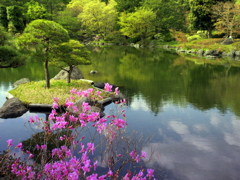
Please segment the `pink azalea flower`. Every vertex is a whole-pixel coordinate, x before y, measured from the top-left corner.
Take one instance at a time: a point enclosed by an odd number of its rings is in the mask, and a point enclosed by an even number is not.
[[[66,98],[66,103],[64,104],[68,107],[71,107],[74,103],[70,101],[67,99]]]
[[[146,158],[146,152],[144,151],[141,152],[141,157],[144,158]]]
[[[8,143],[8,147],[10,147],[14,144],[12,144],[13,140],[11,139],[10,139],[6,141]]]
[[[41,145],[41,148],[42,150],[47,149],[47,145]]]
[[[154,177],[154,173],[153,175],[154,171],[153,169],[147,169],[147,177],[151,178]]]
[[[71,91],[70,89],[70,93],[75,94],[76,94],[77,91],[74,87]]]
[[[28,121],[31,123],[31,124],[35,122],[33,118],[34,117],[30,117]]]
[[[132,151],[131,153],[130,151],[130,157],[131,155],[132,159],[136,159],[135,158],[136,151]]]
[[[103,175],[99,177],[98,180],[105,180],[106,179],[106,175]]]
[[[97,126],[97,130],[100,134],[107,128],[107,124],[105,123],[103,123]]]
[[[93,155],[94,153],[94,149],[95,151],[94,144],[95,143],[89,143],[87,144],[88,148],[87,149],[92,152]]]
[[[85,121],[81,120],[80,119],[81,127],[86,127],[86,125],[87,125]]]
[[[64,137],[60,136],[59,140],[62,140],[60,141],[64,140]]]
[[[54,101],[52,105],[53,110],[54,109],[58,109],[58,104]]]
[[[16,148],[20,149],[24,148],[23,147],[22,143],[19,143],[16,147]]]
[[[105,83],[105,85],[104,90],[108,92],[111,92],[112,90],[112,85],[108,84],[110,83]]]
[[[37,143],[36,145],[36,149],[39,150],[40,150],[40,147]]]
[[[89,176],[85,179],[90,180],[98,180],[97,176],[99,176],[97,174],[93,174]]]
[[[137,163],[140,161],[140,158],[138,154],[135,159]]]
[[[52,99],[56,102],[58,102],[59,99],[56,97],[55,97]]]
[[[115,90],[115,94],[118,95],[120,91],[119,92],[118,87],[116,87]]]
[[[85,113],[92,108],[91,107],[88,103],[83,102],[82,104],[83,110],[84,114]]]
[[[93,165],[94,169],[94,172],[96,170],[98,161],[96,160]]]
[[[108,174],[107,172],[107,176],[113,176],[114,175],[112,171],[112,170],[109,169]]]

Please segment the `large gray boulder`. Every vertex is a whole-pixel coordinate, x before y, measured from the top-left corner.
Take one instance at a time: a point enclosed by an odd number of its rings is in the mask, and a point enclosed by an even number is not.
[[[240,56],[240,51],[235,51],[235,55],[237,56]]]
[[[21,84],[24,84],[29,82],[31,81],[27,78],[23,78],[19,80],[14,83],[13,84],[14,88],[15,88]]]
[[[233,41],[234,43],[233,38],[227,38],[220,44],[224,45],[228,45],[233,43]]]
[[[221,52],[217,50],[206,50],[206,53],[205,51],[204,56],[220,56],[221,54]]]
[[[14,118],[22,116],[22,115],[28,111],[28,110],[24,105],[18,98],[14,97],[15,98],[8,99],[3,105],[0,109],[0,118],[4,118],[5,119],[10,118]]]
[[[201,49],[197,51],[197,55],[199,56],[203,56],[204,52],[204,51],[205,50]]]
[[[74,80],[80,79],[84,79],[84,78],[80,70],[78,69],[80,68],[74,67],[71,75],[71,79],[76,79]],[[67,79],[68,75],[68,72],[64,70],[62,70],[53,78],[54,80]],[[69,70],[69,67],[67,67],[63,69]]]

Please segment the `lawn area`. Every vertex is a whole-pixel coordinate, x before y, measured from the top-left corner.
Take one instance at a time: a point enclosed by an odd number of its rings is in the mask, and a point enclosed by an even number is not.
[[[66,80],[51,80],[50,83],[51,83],[51,87],[49,89],[45,87],[45,81],[34,81],[24,84],[19,85],[18,87],[14,89],[9,91],[9,93],[16,97],[22,102],[25,104],[32,104],[30,103],[39,104],[52,104],[53,102],[53,98],[56,97],[59,99],[59,103],[60,105],[64,105],[67,97],[69,99],[71,95],[70,92],[73,88],[77,90],[77,91],[82,90],[86,90],[90,88],[92,88],[95,90],[93,91],[100,90],[95,88],[88,82],[80,80],[71,80],[71,83],[67,84]],[[103,98],[109,97],[111,95],[109,93],[102,91],[101,96],[103,96]]]

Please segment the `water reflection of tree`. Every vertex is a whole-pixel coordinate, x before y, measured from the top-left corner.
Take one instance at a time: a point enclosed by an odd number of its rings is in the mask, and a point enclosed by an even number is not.
[[[26,140],[22,141],[23,148],[25,152],[28,151],[30,151],[34,156],[33,158],[35,162],[39,163],[40,165],[41,161],[41,155],[48,157],[47,159],[50,160],[52,156],[51,155],[52,150],[56,148],[58,148],[64,145],[68,147],[70,146],[70,143],[66,145],[65,142],[66,141],[60,141],[59,138],[61,136],[63,137],[64,135],[69,136],[69,133],[73,132],[70,130],[64,130],[57,133],[53,134],[52,133],[48,135],[44,132],[40,132],[32,135],[32,137]],[[46,140],[48,142],[47,146],[47,150],[43,153],[45,154],[40,154],[40,150],[37,149],[36,146],[37,145],[41,146],[42,145],[46,144]]]
[[[96,77],[88,76],[85,77],[99,81],[103,81],[112,83],[118,85],[125,86],[121,90],[128,98],[128,102],[131,103],[133,98],[141,98],[145,101],[149,108],[154,114],[158,114],[161,110],[165,103],[169,103],[184,107],[189,103],[199,110],[205,110],[213,108],[218,108],[222,113],[226,113],[227,107],[231,107],[232,111],[237,113],[239,109],[237,103],[238,96],[237,89],[237,82],[234,80],[239,78],[238,68],[232,66],[231,68],[221,61],[215,60],[213,65],[211,64],[213,60],[200,59],[197,57],[191,57],[192,61],[186,60],[186,57],[180,56],[173,53],[160,50],[138,49],[127,47],[110,47],[106,48],[102,48],[99,52],[95,52],[91,55],[92,57],[93,66],[84,68],[87,72],[83,74],[88,74],[93,67],[103,72]],[[196,61],[201,61],[202,63],[196,63]],[[230,62],[235,66],[234,62]],[[234,99],[232,96],[234,92]]]

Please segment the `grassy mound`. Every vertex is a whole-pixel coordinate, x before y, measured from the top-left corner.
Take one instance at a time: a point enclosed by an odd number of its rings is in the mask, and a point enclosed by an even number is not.
[[[67,97],[69,100],[70,94],[70,90],[75,89],[78,91],[81,90],[86,90],[90,88],[94,89],[94,91],[98,90],[99,92],[99,89],[94,88],[93,87],[89,82],[78,80],[71,80],[71,83],[67,83],[66,80],[51,80],[50,83],[51,83],[51,87],[49,89],[45,88],[45,81],[36,81],[38,82],[33,81],[28,83],[19,85],[18,87],[14,89],[9,91],[13,96],[18,98],[19,100],[25,104],[52,104],[53,102],[53,98],[56,97],[59,99],[59,103],[60,105],[64,105]],[[103,91],[100,95],[104,97],[103,98],[109,97],[111,95],[108,93]]]

